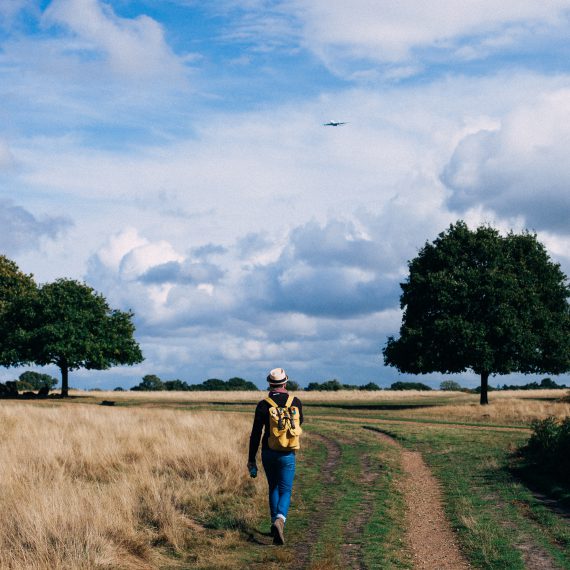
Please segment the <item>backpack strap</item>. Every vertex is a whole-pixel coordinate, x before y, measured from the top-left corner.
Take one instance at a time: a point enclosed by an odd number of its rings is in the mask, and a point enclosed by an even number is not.
[[[290,408],[293,402],[294,398],[294,396],[290,394],[285,405],[286,408]]]
[[[269,403],[270,406],[273,407],[277,408],[279,407],[275,402],[275,401],[268,396],[264,400]]]

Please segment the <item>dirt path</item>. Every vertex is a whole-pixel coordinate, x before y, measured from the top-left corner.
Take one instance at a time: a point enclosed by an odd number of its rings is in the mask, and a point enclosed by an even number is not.
[[[379,475],[379,470],[373,467],[370,456],[366,455],[361,458],[361,469],[362,475],[360,481],[363,487],[363,497],[358,511],[347,526],[341,553],[344,566],[353,570],[366,570],[366,565],[364,561],[363,544],[362,539],[365,527],[372,515],[374,495],[372,491],[375,482]]]
[[[387,442],[401,449],[402,466],[405,476],[402,487],[406,505],[406,540],[412,555],[414,567],[418,570],[463,570],[471,567],[460,551],[454,534],[445,516],[439,484],[428,468],[419,452],[406,451],[399,443],[386,434],[378,432],[378,436]]]
[[[302,541],[296,546],[295,567],[301,569],[306,568],[308,564],[312,547],[316,542],[319,536],[323,524],[328,514],[333,508],[335,498],[333,494],[325,492],[321,494],[316,506],[315,513],[312,517],[310,523]],[[326,446],[327,453],[327,457],[322,469],[322,480],[325,486],[330,485],[335,483],[335,473],[340,463],[341,453],[341,449],[338,443],[332,439],[320,434],[312,433],[311,437],[319,441]]]

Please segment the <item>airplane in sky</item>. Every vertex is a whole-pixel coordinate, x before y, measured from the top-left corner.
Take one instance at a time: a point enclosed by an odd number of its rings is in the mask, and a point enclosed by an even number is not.
[[[333,121],[332,120],[328,122],[323,124],[323,126],[329,126],[336,127],[341,126],[347,124],[347,122],[343,122]]]

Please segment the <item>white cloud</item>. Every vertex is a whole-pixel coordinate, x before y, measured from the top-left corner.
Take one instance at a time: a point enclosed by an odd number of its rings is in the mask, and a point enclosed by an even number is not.
[[[570,7],[568,0],[554,0],[546,4],[538,0],[506,0],[498,4],[492,0],[471,0],[467,3],[453,0],[438,0],[423,4],[414,0],[355,0],[351,3],[326,0],[297,0],[294,4],[296,12],[304,25],[304,36],[306,44],[325,59],[337,56],[366,59],[384,62],[396,62],[408,59],[414,49],[429,47],[445,48],[462,36],[503,35],[505,26],[525,24],[544,24],[555,26],[563,22]],[[490,39],[486,36],[486,46],[490,46]]]
[[[88,50],[104,54],[115,73],[137,76],[146,76],[170,74],[177,74],[181,72],[181,63],[165,42],[163,27],[156,21],[144,14],[132,19],[118,17],[109,4],[95,0],[53,0],[44,13],[44,23],[62,25],[74,33],[76,37],[85,43],[75,47],[79,50]]]
[[[450,201],[451,206],[459,210],[477,206],[491,210],[504,217],[522,216],[528,226],[538,229],[555,229],[560,232],[570,233],[570,193],[570,163],[567,159],[570,148],[570,89],[562,89],[544,93],[533,101],[517,107],[503,118],[500,127],[493,130],[483,130],[467,136],[460,141],[442,175],[442,179],[453,191]]]
[[[222,346],[221,351],[222,355],[226,358],[233,361],[240,361],[247,360],[256,362],[263,361],[288,360],[295,357],[299,352],[302,346],[297,342],[290,342],[276,343],[265,340],[247,340],[236,338],[227,340]]]
[[[122,259],[120,265],[120,272],[122,277],[127,280],[133,280],[138,278],[151,268],[165,263],[182,261],[183,257],[175,251],[171,244],[163,240],[156,243],[149,243],[135,247],[126,254]]]
[[[118,272],[121,262],[126,255],[137,248],[147,245],[148,241],[140,236],[135,228],[126,228],[118,233],[109,237],[108,242],[98,250],[97,255],[101,263],[108,268]]]
[[[32,0],[32,7],[22,11],[2,36],[0,54],[0,122],[15,140],[24,133],[26,137],[36,136],[39,144],[46,144],[45,136],[80,139],[99,146],[111,146],[120,140],[122,145],[130,144],[144,134],[154,140],[170,138],[170,127],[178,128],[180,117],[188,112],[186,106],[195,88],[188,54],[175,52],[170,48],[165,28],[157,21],[143,14],[137,17],[120,17],[108,3],[95,0],[54,0],[41,12],[45,4]],[[172,113],[174,106],[179,113],[173,121]]]
[[[538,51],[546,44],[553,46],[554,37],[564,41],[570,8],[570,0],[553,0],[547,3],[536,0],[508,0],[498,3],[491,0],[470,0],[464,3],[453,0],[435,0],[427,3],[414,0],[354,0],[350,2],[339,0],[304,0],[276,1],[225,0],[221,5],[241,8],[241,17],[234,25],[233,37],[255,43],[259,49],[284,49],[279,40],[287,37],[289,50],[293,42],[311,51],[333,72],[356,81],[376,81],[380,79],[401,79],[422,71],[425,64],[449,60],[464,61],[485,58],[498,53],[516,53],[517,47],[527,50],[531,44]]]

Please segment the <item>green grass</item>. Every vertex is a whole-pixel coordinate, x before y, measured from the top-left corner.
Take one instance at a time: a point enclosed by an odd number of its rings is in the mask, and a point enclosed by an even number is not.
[[[323,444],[313,445],[310,449],[299,452],[306,454],[299,462],[295,492],[299,498],[299,512],[295,515],[293,503],[287,529],[293,541],[300,539],[307,530],[307,520],[317,514],[314,510],[320,496],[325,492],[331,496],[329,511],[320,514],[322,521],[320,532],[312,547],[310,558],[311,566],[317,568],[343,568],[342,547],[347,537],[347,530],[362,508],[364,494],[367,490],[372,496],[369,515],[360,538],[363,558],[369,568],[401,569],[410,567],[402,543],[404,530],[402,526],[404,507],[403,499],[394,484],[399,468],[398,458],[393,449],[365,430],[349,425],[336,425],[320,422],[312,425],[309,430],[337,440],[340,445],[341,453],[338,465],[334,475],[335,481],[334,485],[323,485],[322,466],[325,460]],[[363,485],[363,457],[369,457],[370,466],[378,475],[372,485]]]
[[[522,555],[517,548],[521,541],[531,541],[543,548],[562,568],[570,568],[570,527],[567,521],[544,507],[527,488],[514,478],[509,468],[513,451],[527,439],[523,434],[455,429],[451,430],[434,427],[426,428],[396,425],[390,427],[389,433],[398,439],[404,446],[419,450],[437,478],[442,484],[447,513],[452,525],[457,529],[460,542],[471,562],[478,568],[489,569],[524,570]]]

